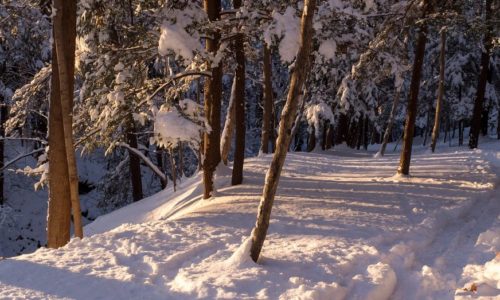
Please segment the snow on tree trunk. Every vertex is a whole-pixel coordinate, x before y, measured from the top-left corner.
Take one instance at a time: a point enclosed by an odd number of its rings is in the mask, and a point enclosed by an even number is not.
[[[487,82],[489,70],[490,50],[491,52],[492,42],[491,25],[489,25],[484,36],[479,79],[478,84],[471,123],[471,127],[469,137],[469,146],[472,150],[478,147],[479,134],[481,127],[481,118],[483,111],[483,105]],[[491,19],[491,12],[492,0],[486,0],[485,9],[486,23]]]
[[[261,145],[261,152],[266,154],[270,153],[269,148],[269,141],[272,135],[273,136],[272,132],[273,128],[272,124],[273,104],[272,76],[271,52],[268,45],[264,43],[263,50],[263,63],[264,85],[264,94],[263,117],[262,122]]]
[[[204,147],[203,170],[204,193],[203,198],[207,199],[212,196],[213,188],[213,177],[215,170],[221,159],[220,154],[220,119],[222,91],[222,67],[220,63],[217,65],[211,65],[212,76],[205,79],[204,101],[205,111],[205,116],[211,129],[210,131],[204,134]],[[216,21],[220,16],[221,5],[220,0],[204,0],[204,8],[210,21]],[[216,55],[219,46],[220,34],[217,32],[213,32],[211,37],[206,39],[206,51]]]
[[[401,152],[399,168],[398,169],[398,173],[404,175],[408,175],[410,167],[412,148],[414,133],[415,123],[417,112],[417,106],[420,83],[425,52],[425,48],[427,40],[426,33],[427,35],[427,26],[424,24],[420,25],[415,52],[415,56],[410,87],[409,104],[408,102],[406,121],[404,132],[403,144]],[[424,0],[423,9],[423,18],[431,11],[432,6],[429,0]]]
[[[436,144],[439,136],[440,118],[441,114],[441,109],[444,93],[445,68],[445,62],[446,40],[446,33],[445,28],[442,28],[440,35],[441,39],[440,60],[440,74],[438,92],[438,96],[436,105],[434,125],[432,135],[431,148],[432,152],[436,152],[435,151]]]
[[[290,85],[285,106],[283,108],[276,147],[270,167],[266,175],[265,183],[258,211],[257,220],[255,227],[252,232],[252,245],[250,251],[250,255],[253,261],[257,262],[264,243],[268,228],[273,204],[281,173],[291,139],[291,130],[300,104],[299,99],[303,89],[303,85],[308,75],[313,31],[312,25],[316,4],[316,0],[305,0],[301,23],[299,42],[299,48],[296,59],[294,68],[291,76]]]
[[[234,97],[235,99],[236,79],[236,75],[233,80],[230,99],[228,105],[225,123],[224,128],[222,132],[221,145],[221,158],[222,162],[226,165],[228,164],[228,158],[231,147],[232,137],[234,132],[235,122],[235,104]]]
[[[245,136],[246,132],[245,111],[245,65],[244,38],[243,34],[239,34],[234,42],[234,48],[237,66],[236,65],[235,84],[235,99],[234,97],[236,127],[235,146],[234,158],[232,174],[232,185],[237,185],[242,183],[243,179],[243,171],[245,151]],[[234,8],[237,9],[241,7],[241,0],[234,0]]]

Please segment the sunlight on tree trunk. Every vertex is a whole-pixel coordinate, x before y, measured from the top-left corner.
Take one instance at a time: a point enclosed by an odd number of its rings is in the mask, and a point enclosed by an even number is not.
[[[290,85],[285,106],[282,113],[275,153],[268,171],[266,175],[265,183],[258,212],[256,225],[252,232],[251,258],[254,262],[258,261],[268,229],[273,204],[281,173],[284,164],[291,139],[291,131],[300,103],[298,101],[303,90],[303,86],[308,74],[312,41],[313,29],[312,25],[316,4],[316,0],[305,0],[301,23],[299,48],[290,82]]]

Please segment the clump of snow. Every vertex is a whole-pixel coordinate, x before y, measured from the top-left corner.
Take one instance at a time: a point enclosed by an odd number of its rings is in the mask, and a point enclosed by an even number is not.
[[[300,25],[300,21],[297,15],[297,11],[292,6],[288,6],[285,12],[282,14],[277,11],[273,11],[272,16],[273,22],[264,33],[264,40],[268,45],[272,45],[273,39],[279,39],[279,51],[282,61],[289,63],[294,60],[299,48]]]
[[[331,39],[330,39],[322,41],[322,42],[318,50],[318,51],[321,55],[327,59],[333,59],[335,56],[337,48],[337,45],[335,41]]]
[[[159,41],[158,51],[161,56],[166,56],[172,51],[177,55],[181,56],[186,59],[193,59],[194,55],[194,52],[200,50],[201,45],[198,38],[196,34],[191,34],[187,32],[181,24],[177,23],[172,24],[168,23],[164,23],[161,27],[161,33]]]
[[[160,110],[156,115],[154,124],[155,142],[160,146],[169,148],[170,146],[184,141],[187,142],[199,141],[200,137],[200,133],[203,129],[202,127],[189,119],[181,115],[175,108],[171,110]]]
[[[250,255],[250,251],[252,244],[252,238],[248,236],[242,243],[233,254],[226,262],[229,267],[234,267],[238,268],[249,264],[254,264],[253,260],[252,260]]]

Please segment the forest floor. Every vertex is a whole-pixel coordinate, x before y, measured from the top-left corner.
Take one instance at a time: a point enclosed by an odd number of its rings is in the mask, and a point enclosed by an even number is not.
[[[289,153],[280,183],[268,235],[259,264],[254,264],[248,257],[248,237],[254,224],[260,195],[271,155],[248,159],[245,165],[245,179],[242,185],[231,187],[229,168],[220,168],[216,179],[218,190],[214,198],[206,200],[200,198],[202,188],[199,175],[185,180],[177,192],[167,189],[153,196],[101,217],[85,227],[87,237],[82,240],[74,239],[65,247],[57,250],[40,249],[34,253],[0,261],[0,298],[61,299],[186,299],[194,298],[253,299],[463,299],[475,298],[492,299],[500,296],[500,142],[485,141],[479,150],[442,147],[434,154],[416,146],[413,158],[410,178],[394,176],[399,157],[392,153],[382,158],[373,158],[374,152],[355,152],[339,147],[331,151],[318,153]]]

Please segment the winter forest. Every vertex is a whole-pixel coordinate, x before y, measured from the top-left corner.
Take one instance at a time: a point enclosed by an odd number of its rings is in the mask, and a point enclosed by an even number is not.
[[[301,1],[231,0],[0,0],[0,299],[395,299],[500,299],[500,0],[307,0]]]

